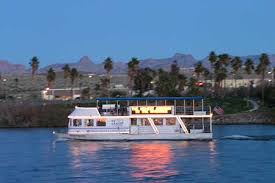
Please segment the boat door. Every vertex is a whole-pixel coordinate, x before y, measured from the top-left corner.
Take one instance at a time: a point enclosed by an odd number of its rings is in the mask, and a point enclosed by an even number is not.
[[[132,118],[131,120],[130,127],[130,134],[139,134],[139,123],[137,119],[136,118]]]

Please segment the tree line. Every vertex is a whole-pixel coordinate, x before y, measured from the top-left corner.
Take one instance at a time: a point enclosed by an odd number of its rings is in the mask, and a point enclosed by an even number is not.
[[[260,54],[259,63],[255,64],[251,58],[244,60],[237,56],[233,57],[226,53],[218,54],[211,50],[208,57],[208,61],[209,67],[205,67],[205,63],[199,62],[194,65],[194,75],[187,77],[185,73],[181,72],[176,60],[171,64],[170,69],[163,70],[163,69],[154,70],[150,68],[141,68],[139,58],[134,57],[127,63],[128,67],[128,93],[124,95],[133,96],[151,96],[149,95],[167,96],[197,95],[203,93],[205,96],[208,90],[212,96],[221,97],[224,95],[225,86],[225,81],[230,75],[234,81],[234,88],[237,88],[237,81],[239,73],[243,73],[250,75],[255,73],[260,77],[261,83],[261,93],[262,101],[264,101],[265,95],[265,88],[266,84],[265,80],[267,72],[270,66],[270,61],[268,55],[264,53]],[[107,57],[103,62],[104,67],[106,74],[95,87],[96,91],[102,96],[111,96],[111,73],[113,69],[113,61],[111,57]],[[71,68],[67,63],[62,69],[64,78],[65,86],[68,87],[69,80],[72,88],[77,78],[81,75],[76,68]],[[30,64],[31,68],[32,84],[34,87],[35,79],[35,75],[39,67],[39,60],[35,55],[31,60]],[[51,88],[56,78],[56,74],[52,67],[47,72],[46,78],[48,83],[48,87]],[[198,82],[203,82],[203,87],[198,87]],[[207,81],[210,81],[210,85],[207,85]],[[248,85],[248,96],[250,88]],[[273,67],[273,74],[275,70]]]

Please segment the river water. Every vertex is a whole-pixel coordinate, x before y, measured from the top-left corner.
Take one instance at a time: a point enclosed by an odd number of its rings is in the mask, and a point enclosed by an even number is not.
[[[230,125],[228,126],[214,126],[214,141],[155,141],[133,142],[98,142],[76,141],[56,141],[52,134],[53,129],[0,129],[0,183],[19,182],[33,182],[37,183],[46,182],[74,182],[78,183],[95,182],[230,182],[275,182],[275,126],[263,125]]]

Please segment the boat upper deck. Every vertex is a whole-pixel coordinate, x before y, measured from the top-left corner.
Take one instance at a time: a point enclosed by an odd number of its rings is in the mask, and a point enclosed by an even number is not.
[[[149,115],[156,114],[161,114],[184,115],[207,115],[211,114],[211,107],[204,104],[204,98],[200,96],[193,97],[136,97],[114,98],[96,98],[97,103],[97,107],[99,111],[102,116],[114,116],[137,115],[142,114],[144,115],[151,114]]]

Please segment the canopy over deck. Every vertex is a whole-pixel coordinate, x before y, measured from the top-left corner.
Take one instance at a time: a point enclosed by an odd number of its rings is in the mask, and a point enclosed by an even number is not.
[[[97,116],[101,116],[97,108],[93,107],[90,108],[86,107],[76,107],[74,111],[67,117],[70,118],[87,118]]]
[[[98,98],[95,100],[100,101],[161,101],[159,100],[163,101],[165,100],[168,101],[187,100],[203,100],[203,97],[201,96],[196,96],[192,97],[130,97],[114,98],[107,98],[109,97]]]
[[[204,111],[204,98],[201,96],[194,96],[190,97],[131,97],[111,98],[105,97],[96,99],[96,105],[99,106],[102,104],[102,106],[109,103],[116,103],[117,108],[116,109],[117,114],[118,114],[120,109],[125,108],[129,106],[156,106],[160,106],[173,105],[175,114],[177,113],[175,112],[183,111],[184,115],[187,111]],[[127,102],[126,106],[125,102]],[[124,102],[124,107],[123,105]],[[199,106],[201,107],[196,107]]]

